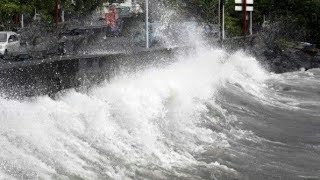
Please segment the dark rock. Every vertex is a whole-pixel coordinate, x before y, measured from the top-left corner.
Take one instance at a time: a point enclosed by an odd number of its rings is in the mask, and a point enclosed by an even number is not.
[[[254,54],[264,67],[269,67],[270,72],[281,73],[295,71],[297,71],[303,68],[307,70],[314,68],[320,68],[320,51],[313,46],[309,46],[301,48],[291,47],[280,47],[276,42],[265,37],[262,34],[260,37],[256,38],[255,43],[251,50],[252,53]]]

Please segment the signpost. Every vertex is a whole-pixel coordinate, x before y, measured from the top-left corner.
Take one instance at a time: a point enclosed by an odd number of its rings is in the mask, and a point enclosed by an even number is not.
[[[236,3],[235,10],[236,11],[242,11],[243,13],[242,21],[243,25],[242,29],[243,31],[243,35],[246,36],[247,30],[247,12],[250,12],[250,18],[249,31],[251,36],[252,34],[252,13],[254,9],[253,7],[254,1],[255,0],[235,0],[235,5]]]

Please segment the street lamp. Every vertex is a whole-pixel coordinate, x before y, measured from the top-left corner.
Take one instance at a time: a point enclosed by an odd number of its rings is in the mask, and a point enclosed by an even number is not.
[[[219,23],[220,29],[219,27],[220,31],[219,36],[221,48],[223,45],[223,41],[225,38],[225,26],[224,28],[225,24],[224,9],[224,0],[219,0],[218,10],[219,18]]]
[[[224,7],[224,0],[219,0],[219,17],[220,33],[220,38],[221,44],[222,42],[225,38],[225,22],[224,18],[225,20]]]

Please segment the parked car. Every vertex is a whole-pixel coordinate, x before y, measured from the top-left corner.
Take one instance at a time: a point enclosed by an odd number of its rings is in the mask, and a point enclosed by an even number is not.
[[[10,32],[2,31],[0,33],[0,55],[2,56],[6,56],[10,54],[19,50],[20,48],[20,40],[18,34],[14,32]]]
[[[38,45],[27,45],[29,44],[25,40],[21,40],[21,35],[14,32],[6,32],[2,31],[1,33],[0,31],[0,58],[5,60],[8,61],[16,61],[29,60],[33,58],[33,57],[38,58],[42,58],[48,55],[57,53],[57,50],[51,50],[55,52],[50,51],[52,47],[47,44],[51,44],[47,42],[42,39],[37,40],[36,38],[31,41],[36,41],[43,42]],[[30,41],[30,39],[26,38]],[[49,50],[47,49],[50,48]]]

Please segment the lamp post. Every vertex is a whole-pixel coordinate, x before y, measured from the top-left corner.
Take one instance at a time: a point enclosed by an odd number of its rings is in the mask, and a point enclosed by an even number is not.
[[[146,7],[145,14],[146,14],[145,21],[145,25],[146,27],[145,26],[146,31],[145,29],[146,33],[146,47],[148,50],[149,46],[149,5],[148,0],[145,0],[145,9]]]
[[[21,10],[20,22],[21,28],[24,28],[24,17],[22,5],[22,1],[20,1],[20,12]]]
[[[222,43],[225,38],[225,22],[224,18],[225,20],[224,7],[224,0],[219,0],[219,20],[220,32],[219,36],[220,38],[220,42],[222,46]]]

